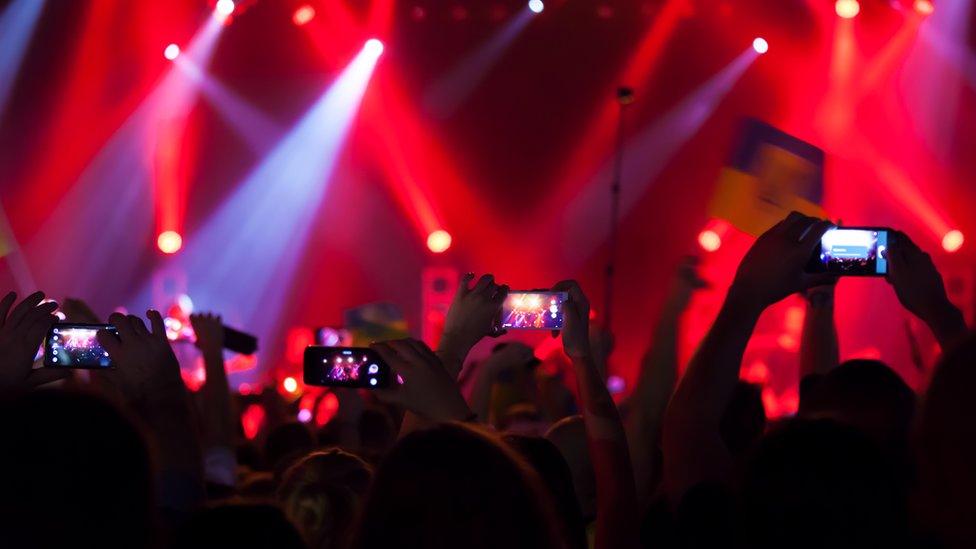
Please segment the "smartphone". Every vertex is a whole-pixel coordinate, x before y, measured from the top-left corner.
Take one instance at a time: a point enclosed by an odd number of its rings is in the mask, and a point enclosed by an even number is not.
[[[389,386],[390,382],[390,368],[374,350],[367,348],[345,347],[310,346],[305,349],[304,358],[304,371],[303,380],[306,385],[333,387],[366,388],[370,389]]]
[[[887,255],[889,229],[865,227],[837,227],[828,230],[823,236],[819,245],[815,249],[806,270],[812,273],[827,273],[846,276],[884,276],[887,272]]]
[[[513,291],[508,294],[503,305],[499,326],[504,329],[533,330],[562,330],[564,321],[564,313],[563,306],[568,298],[567,292],[535,291]]]
[[[108,353],[97,340],[96,333],[101,330],[106,330],[117,334],[116,327],[106,324],[55,324],[50,330],[45,341],[44,352],[44,366],[55,368],[96,369],[106,369],[115,367]]]

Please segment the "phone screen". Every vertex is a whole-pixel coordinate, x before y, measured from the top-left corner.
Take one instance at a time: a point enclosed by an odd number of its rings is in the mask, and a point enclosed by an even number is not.
[[[309,385],[335,387],[374,388],[388,386],[390,377],[389,368],[373,350],[367,348],[311,346],[306,348],[304,356],[304,384]]]
[[[840,275],[861,276],[884,276],[887,272],[886,251],[888,247],[888,230],[880,228],[834,228],[828,230],[821,239],[820,246],[816,248],[808,269],[812,272],[823,272]]]
[[[563,329],[564,315],[563,306],[569,295],[565,292],[537,292],[515,291],[509,293],[503,305],[500,326],[505,329],[520,329],[559,330]]]
[[[102,329],[117,333],[115,327],[111,325],[77,324],[56,324],[51,329],[45,342],[44,363],[45,367],[72,368],[91,368],[98,369],[115,367],[108,353],[98,341],[96,335]]]

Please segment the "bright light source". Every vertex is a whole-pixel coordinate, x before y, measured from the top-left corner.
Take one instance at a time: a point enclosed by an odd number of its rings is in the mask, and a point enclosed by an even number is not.
[[[754,39],[752,46],[755,51],[760,54],[764,54],[768,51],[769,47],[768,42],[764,38],[758,37]]]
[[[377,57],[382,54],[384,50],[384,46],[382,42],[376,38],[372,38],[367,40],[364,46],[364,52],[369,55]]]
[[[716,232],[710,229],[707,229],[700,232],[698,236],[698,242],[702,249],[709,252],[717,251],[722,246],[722,241],[720,235]]]
[[[427,245],[430,251],[434,253],[443,253],[451,246],[452,238],[448,232],[444,230],[435,230],[429,234],[427,241]]]
[[[170,61],[175,60],[179,56],[181,51],[179,46],[174,43],[170,43],[164,50],[164,57]]]
[[[916,12],[922,15],[931,15],[934,11],[934,7],[933,3],[929,0],[915,0],[914,4],[914,8]]]
[[[295,393],[299,387],[295,378],[288,376],[283,381],[283,387],[287,392],[291,393]]]
[[[835,5],[835,10],[838,16],[842,18],[849,19],[853,18],[858,15],[860,8],[859,0],[836,0]]]
[[[544,8],[544,4],[542,0],[531,0],[528,2],[528,6],[531,11],[535,13],[541,13]]]
[[[218,0],[215,7],[215,11],[220,17],[226,18],[234,12],[236,6],[234,0]]]
[[[293,15],[293,21],[295,25],[302,26],[308,23],[314,18],[316,14],[315,10],[311,5],[305,4],[296,9]]]
[[[964,236],[962,232],[954,229],[949,231],[943,236],[942,245],[945,251],[951,253],[958,251],[962,246],[964,242]]]
[[[180,234],[175,231],[168,230],[159,234],[157,241],[157,245],[160,251],[167,254],[173,254],[180,250],[182,246],[182,238]]]
[[[301,423],[306,423],[310,422],[312,418],[312,414],[311,410],[302,408],[299,412],[297,416],[298,421],[303,422]]]

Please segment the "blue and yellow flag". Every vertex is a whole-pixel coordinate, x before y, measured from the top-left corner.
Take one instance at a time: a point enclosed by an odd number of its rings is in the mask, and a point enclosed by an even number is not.
[[[824,151],[759,120],[747,119],[743,125],[740,142],[728,166],[724,167],[710,205],[709,212],[712,217],[726,220],[744,232],[757,236],[767,230],[793,210],[812,216],[826,218],[827,214],[822,207]]]

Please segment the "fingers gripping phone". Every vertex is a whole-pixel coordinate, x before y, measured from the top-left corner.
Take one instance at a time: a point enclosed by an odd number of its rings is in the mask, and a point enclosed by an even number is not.
[[[49,332],[44,345],[44,366],[54,368],[89,369],[106,369],[115,367],[107,351],[101,346],[96,336],[99,330],[106,330],[117,334],[116,327],[106,324],[67,324],[63,323],[53,325]]]
[[[562,330],[564,323],[564,304],[568,298],[568,292],[536,291],[513,291],[508,294],[503,305],[499,326],[504,329],[529,330]]]
[[[836,227],[826,231],[811,257],[806,270],[811,273],[825,273],[843,276],[885,276],[887,272],[887,253],[890,229],[874,227]]]
[[[372,389],[389,386],[391,376],[389,367],[376,352],[368,348],[310,346],[305,349],[303,382],[308,385],[331,387],[365,388]]]

